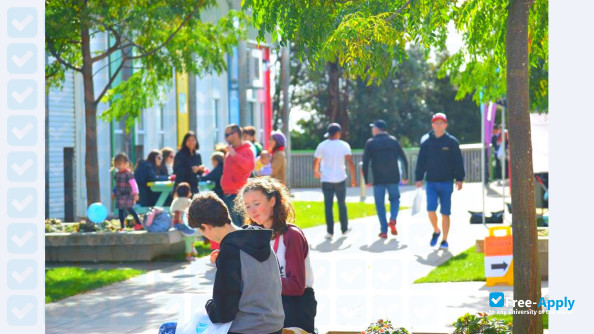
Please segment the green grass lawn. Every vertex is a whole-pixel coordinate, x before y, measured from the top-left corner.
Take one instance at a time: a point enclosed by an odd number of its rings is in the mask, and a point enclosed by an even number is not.
[[[296,224],[301,228],[307,228],[325,224],[324,202],[315,201],[294,201],[293,203],[296,214]],[[356,202],[346,202],[349,220],[376,215],[375,204]],[[338,222],[338,208],[336,202],[333,207],[334,211],[334,218],[335,222]],[[389,212],[389,204],[386,208],[386,212]],[[400,210],[406,209],[406,207],[400,207]]]
[[[45,302],[49,303],[104,286],[134,277],[144,273],[145,271],[133,269],[89,270],[73,267],[61,267],[63,268],[45,269]]]
[[[477,281],[485,281],[484,270],[484,253],[476,253],[475,247],[473,246],[464,252],[450,259],[430,272],[427,276],[418,279],[413,283],[427,283],[450,282]]]
[[[501,315],[495,314],[488,317],[504,321],[506,323],[513,323],[513,315]],[[544,313],[542,316],[543,326],[544,329],[548,329],[548,323],[549,317],[548,313]]]

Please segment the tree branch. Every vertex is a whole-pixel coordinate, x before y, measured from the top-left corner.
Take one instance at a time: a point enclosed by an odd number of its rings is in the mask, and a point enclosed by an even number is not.
[[[47,42],[48,48],[52,56],[61,64],[66,67],[75,71],[82,72],[82,69],[71,64],[67,62],[63,59],[62,58],[58,52],[56,52],[52,39],[47,39]]]
[[[395,12],[389,17],[387,21],[391,21],[400,13],[411,3],[411,0],[409,0]]]
[[[102,92],[101,92],[93,103],[95,106],[99,103],[102,98],[110,88],[112,84],[123,67],[126,58],[124,56],[124,60],[122,60],[120,64],[114,73],[111,77],[109,81],[104,88]]]
[[[149,51],[137,56],[129,57],[128,59],[132,60],[141,58],[149,56],[156,53],[157,52],[170,42],[186,23],[197,13],[199,8],[200,8],[203,1],[201,0],[197,3],[197,4],[192,12],[186,16],[182,22],[176,29],[163,43],[152,50]]]

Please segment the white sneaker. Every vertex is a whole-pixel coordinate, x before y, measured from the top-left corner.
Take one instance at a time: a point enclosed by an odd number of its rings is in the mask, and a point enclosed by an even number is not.
[[[342,233],[343,238],[344,237],[348,236],[352,230],[352,227],[348,227],[346,231]]]
[[[328,233],[329,234],[326,234],[324,238],[328,240],[331,240],[333,237],[333,235]]]

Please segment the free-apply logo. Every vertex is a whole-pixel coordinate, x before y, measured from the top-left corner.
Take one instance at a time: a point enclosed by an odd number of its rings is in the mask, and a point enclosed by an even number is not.
[[[505,303],[505,298],[503,292],[491,292],[489,295],[489,306],[492,307],[503,307]]]

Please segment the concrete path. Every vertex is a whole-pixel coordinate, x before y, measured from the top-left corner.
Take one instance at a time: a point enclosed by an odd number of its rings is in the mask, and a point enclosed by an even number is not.
[[[331,330],[364,330],[369,323],[380,318],[389,318],[395,324],[416,332],[425,331],[451,333],[452,329],[449,325],[466,312],[488,311],[488,296],[490,291],[502,291],[511,299],[512,287],[487,288],[483,282],[425,284],[413,284],[414,280],[423,276],[448,259],[474,245],[476,239],[486,236],[486,229],[481,225],[470,225],[467,210],[480,211],[482,207],[480,184],[466,184],[463,190],[454,192],[451,234],[449,238],[450,251],[434,250],[428,245],[432,230],[424,212],[412,217],[409,209],[401,212],[398,219],[399,236],[378,240],[379,224],[375,216],[352,221],[353,232],[346,238],[336,237],[332,242],[324,239],[325,225],[305,230],[310,246],[315,279],[314,287],[318,303],[316,325],[321,333]],[[46,333],[154,333],[162,322],[177,319],[180,311],[200,307],[210,298],[215,270],[207,266],[207,257],[189,264],[178,264],[154,270],[135,278],[84,294],[46,305]],[[321,200],[321,191],[313,190],[293,190],[296,199]],[[492,190],[487,198],[488,211],[497,211],[502,205],[500,195]],[[401,206],[410,206],[415,190],[407,186],[402,192]],[[359,200],[358,189],[350,189],[349,200]],[[543,296],[548,296],[548,284],[543,282]]]

